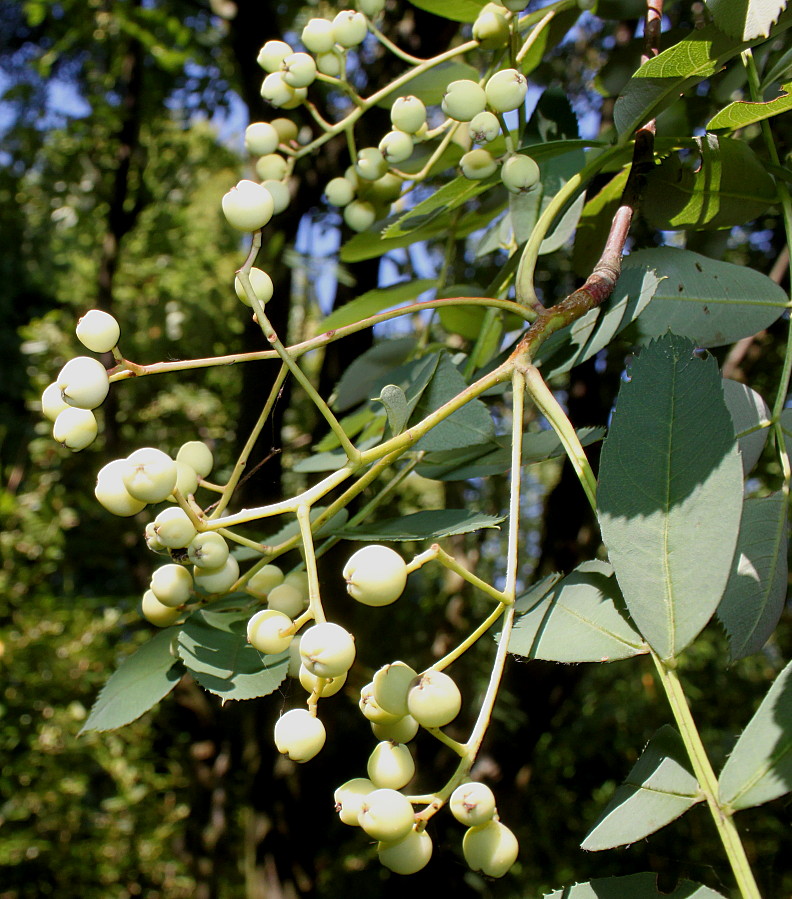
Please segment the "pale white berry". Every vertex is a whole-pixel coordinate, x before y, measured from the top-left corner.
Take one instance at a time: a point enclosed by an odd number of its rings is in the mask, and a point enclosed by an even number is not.
[[[131,453],[127,458],[129,466],[123,476],[124,485],[132,497],[148,503],[156,503],[164,501],[173,491],[177,482],[177,467],[175,462],[168,454],[154,447],[145,447]]]
[[[350,780],[338,787],[334,792],[335,808],[339,815],[340,820],[344,823],[351,826],[359,826],[359,818],[365,798],[376,789],[374,785],[369,779],[358,777]]]
[[[177,459],[175,462],[177,472],[177,476],[175,489],[184,497],[192,495],[195,493],[198,487],[199,478],[197,473],[191,466],[184,462]],[[176,502],[175,494],[171,493],[166,499],[170,502]]]
[[[528,85],[525,76],[520,72],[514,69],[504,69],[493,74],[488,80],[485,86],[486,101],[490,108],[497,112],[504,112],[516,109],[523,105],[527,94]]]
[[[408,743],[415,737],[419,729],[419,724],[410,714],[391,722],[381,723],[371,722],[371,728],[374,735],[378,740],[382,741],[386,740],[397,743]]]
[[[315,59],[307,53],[297,52],[285,57],[281,63],[281,69],[285,83],[295,88],[303,88],[308,86],[315,80],[317,71]]]
[[[501,179],[504,185],[510,192],[518,194],[526,193],[534,189],[540,181],[540,170],[538,165],[532,157],[522,154],[509,157],[503,164],[501,170]]]
[[[290,204],[291,200],[291,195],[287,181],[268,178],[262,181],[262,186],[266,188],[272,196],[275,215],[279,214],[286,210]]]
[[[359,45],[367,35],[367,24],[365,16],[361,13],[351,10],[342,10],[333,18],[333,32],[336,43],[347,49]]]
[[[441,727],[451,722],[461,710],[461,695],[454,681],[445,673],[434,669],[429,669],[416,679],[408,693],[408,712],[424,727]]]
[[[498,166],[496,161],[490,152],[482,148],[476,148],[464,154],[461,159],[459,165],[463,176],[471,180],[482,180],[490,176],[496,172]]]
[[[318,678],[312,674],[301,663],[298,673],[298,679],[305,690],[310,693],[318,692],[321,686],[321,691],[320,695],[324,698],[330,697],[340,691],[346,682],[347,678],[347,673],[331,679],[325,678]]]
[[[396,551],[383,545],[369,544],[354,553],[349,559],[343,569],[343,576],[347,584],[347,592],[357,601],[370,606],[382,606],[394,602],[403,592],[407,579],[406,563]]]
[[[291,619],[282,613],[271,609],[265,609],[254,614],[248,622],[247,629],[247,637],[250,644],[261,653],[276,655],[287,650],[294,637]]]
[[[480,826],[468,828],[463,839],[463,853],[468,864],[472,870],[479,871],[488,876],[497,878],[505,875],[517,859],[519,848],[517,839],[511,830],[499,821],[493,819]]]
[[[335,43],[335,39],[333,29],[333,25],[331,21],[323,18],[311,18],[306,24],[303,29],[301,35],[302,42],[308,51],[315,54],[322,54],[332,49]]]
[[[497,117],[491,112],[485,110],[476,115],[469,123],[468,127],[468,131],[472,141],[476,143],[489,143],[496,139],[500,133],[500,123]]]
[[[367,16],[372,19],[374,18],[384,11],[385,7],[385,0],[357,0],[358,9]]]
[[[257,161],[255,166],[258,177],[261,181],[272,180],[280,180],[286,176],[288,169],[288,164],[286,159],[278,153],[272,153],[260,157]]]
[[[475,40],[479,41],[482,47],[486,49],[492,49],[503,46],[509,41],[509,27],[506,19],[494,4],[489,4],[481,10],[473,24],[472,35]]]
[[[494,794],[488,786],[479,782],[463,783],[455,789],[449,800],[449,807],[456,820],[469,826],[479,826],[485,824],[492,819],[496,811],[496,803]]]
[[[302,635],[300,651],[302,662],[309,672],[319,677],[337,677],[348,671],[355,659],[355,645],[353,636],[341,626],[332,622],[322,622],[309,627]]]
[[[307,604],[307,596],[304,591],[288,583],[284,582],[271,590],[267,595],[268,608],[277,610],[292,619],[296,618],[305,608]]]
[[[283,582],[301,591],[307,597],[309,590],[309,580],[307,572],[303,570],[295,570],[286,575]]]
[[[131,496],[125,486],[122,476],[128,471],[129,465],[126,459],[118,459],[106,464],[97,474],[97,480],[94,492],[96,498],[104,508],[113,514],[123,517],[128,517],[136,514],[145,508],[146,503]]]
[[[323,747],[326,737],[325,729],[320,719],[314,716],[306,709],[292,709],[280,717],[276,723],[274,731],[274,740],[278,751],[285,755],[293,761],[300,763],[306,762],[315,756]]]
[[[484,89],[474,81],[466,79],[461,79],[450,83],[447,87],[441,103],[443,112],[449,117],[458,121],[467,122],[486,108],[487,99]]]
[[[417,676],[417,672],[404,662],[397,661],[381,668],[376,672],[372,681],[374,698],[378,705],[387,712],[402,717],[408,714],[408,705],[407,701],[408,693]]]
[[[296,88],[286,82],[281,71],[276,71],[266,76],[264,80],[260,91],[262,98],[275,107],[286,109],[296,108],[307,98],[307,88]]]
[[[253,122],[246,129],[244,138],[246,150],[252,155],[259,156],[274,153],[280,143],[280,139],[277,131],[271,123],[267,122]]]
[[[194,568],[194,575],[195,585],[212,594],[227,593],[239,577],[239,564],[234,556],[229,555],[224,564],[216,569]]]
[[[379,788],[389,788],[398,790],[406,786],[415,774],[415,763],[407,745],[384,741],[378,743],[370,755],[367,764],[367,773],[370,780]]]
[[[402,131],[394,130],[386,134],[379,143],[378,148],[386,162],[391,165],[395,165],[408,159],[412,155],[413,149],[413,141],[410,135]]]
[[[383,175],[387,170],[387,163],[383,156],[382,152],[376,147],[366,147],[359,151],[357,160],[355,164],[355,170],[359,177],[367,181],[374,181]]]
[[[168,606],[164,604],[159,600],[151,589],[144,592],[141,602],[141,611],[143,616],[151,623],[159,627],[166,627],[172,624],[180,618],[183,612],[180,609]]]
[[[216,569],[224,565],[229,555],[229,548],[227,542],[221,534],[211,531],[195,534],[187,547],[187,554],[190,561],[198,568]]]
[[[61,412],[71,407],[64,401],[60,388],[54,382],[44,389],[41,399],[42,414],[53,423]]]
[[[359,825],[374,839],[385,842],[395,842],[406,836],[412,828],[415,821],[413,807],[407,797],[395,790],[387,788],[379,788],[370,793],[364,798],[358,818]]]
[[[352,200],[344,209],[343,218],[347,225],[353,230],[359,232],[366,230],[373,225],[376,220],[376,209],[372,204],[366,201],[356,200]]]
[[[147,523],[144,530],[144,539],[148,549],[153,552],[167,554],[168,550],[160,540],[156,534],[154,521]]]
[[[409,134],[414,134],[419,131],[426,122],[427,116],[425,104],[418,98],[412,95],[407,95],[396,99],[392,105],[390,115],[392,124],[394,128]]]
[[[360,710],[367,719],[374,724],[393,724],[400,720],[400,716],[385,711],[377,702],[374,696],[374,686],[372,682],[361,688],[359,706]]]
[[[274,292],[274,286],[269,274],[262,270],[254,267],[250,270],[249,277],[254,294],[258,298],[261,303],[265,304],[271,299]],[[234,287],[238,298],[247,306],[252,306],[251,302],[248,298],[239,276],[235,276]]]
[[[284,579],[283,571],[277,566],[273,564],[269,564],[264,566],[249,578],[246,584],[246,590],[251,593],[262,598],[267,596],[272,589],[282,583]]]
[[[326,186],[324,192],[324,197],[326,202],[331,205],[341,207],[348,205],[355,198],[355,186],[346,178],[340,176],[332,179]]]
[[[82,344],[91,351],[101,353],[110,351],[117,345],[120,335],[120,327],[117,321],[111,314],[99,309],[92,309],[79,319],[76,329],[76,335]]]
[[[265,43],[259,52],[257,59],[257,63],[266,71],[271,73],[277,71],[280,67],[282,60],[293,52],[292,48],[285,42],[277,40],[270,40]]]
[[[317,70],[327,76],[338,78],[342,73],[344,69],[344,62],[342,54],[335,50],[331,50],[326,52],[318,54],[316,58]]]
[[[400,840],[393,842],[379,842],[377,849],[378,857],[381,864],[396,874],[407,875],[413,874],[424,868],[428,863],[432,854],[433,846],[431,838],[425,830],[419,831],[412,829]]]
[[[255,231],[261,228],[269,222],[274,212],[274,206],[271,194],[259,184],[249,180],[243,179],[222,197],[222,208],[227,221],[235,228],[241,231]]]
[[[55,382],[61,391],[63,399],[68,405],[83,409],[93,409],[101,405],[109,391],[109,380],[107,371],[100,361],[92,357],[78,356],[66,363],[59,373]]]
[[[301,640],[301,635],[297,633],[289,646],[289,664],[287,673],[289,677],[295,678],[299,677],[300,672],[303,667],[301,658],[299,652],[299,647]]]
[[[296,141],[298,136],[298,129],[296,123],[289,118],[279,117],[272,120],[270,124],[275,128],[279,136],[280,144],[289,145]]]
[[[157,568],[152,574],[150,588],[161,603],[169,607],[176,607],[182,605],[188,601],[192,592],[193,580],[189,571],[182,566],[174,563],[170,563]]]
[[[214,463],[212,451],[206,444],[200,441],[188,441],[180,447],[176,455],[176,461],[185,463],[191,466],[200,478],[206,478],[211,471]]]
[[[87,409],[79,408],[67,408],[58,415],[53,424],[52,434],[56,442],[76,452],[85,448],[93,442],[98,432],[98,426],[93,412]]]

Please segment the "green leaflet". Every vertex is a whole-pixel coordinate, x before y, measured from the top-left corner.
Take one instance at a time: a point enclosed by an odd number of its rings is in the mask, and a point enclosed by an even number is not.
[[[688,881],[681,882],[672,893],[660,892],[657,886],[657,875],[653,873],[640,873],[619,877],[611,877],[598,879],[585,883],[580,883],[545,895],[543,899],[662,899],[716,899],[726,899],[723,895],[705,886]]]
[[[494,516],[461,509],[438,509],[413,513],[393,519],[383,520],[353,528],[337,530],[336,535],[350,540],[367,541],[390,541],[435,540],[443,537],[473,532],[485,528],[496,528],[504,521],[506,516]]]

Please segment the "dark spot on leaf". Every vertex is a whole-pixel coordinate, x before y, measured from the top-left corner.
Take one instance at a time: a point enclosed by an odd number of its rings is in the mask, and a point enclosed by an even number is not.
[[[703,312],[706,314],[710,314],[710,311],[707,305],[705,304],[703,307]]]
[[[703,272],[703,269],[701,265],[697,262],[696,261],[695,266],[698,272]]]
[[[680,283],[678,286],[678,292],[680,292],[680,293],[684,291],[684,287],[683,284]]]

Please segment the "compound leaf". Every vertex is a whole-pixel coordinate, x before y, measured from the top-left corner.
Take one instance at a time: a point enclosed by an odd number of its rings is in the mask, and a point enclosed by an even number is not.
[[[543,899],[726,899],[723,895],[703,885],[688,881],[681,881],[672,893],[660,892],[657,886],[657,875],[649,872],[629,875],[596,879],[586,883],[577,884],[545,895]]]

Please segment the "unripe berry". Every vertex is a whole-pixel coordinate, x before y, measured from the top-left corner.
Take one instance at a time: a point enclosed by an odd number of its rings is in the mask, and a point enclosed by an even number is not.
[[[307,596],[305,592],[289,583],[284,583],[273,588],[269,593],[267,598],[268,608],[278,610],[292,619],[296,618],[305,608],[307,604]]]
[[[540,170],[538,165],[532,157],[521,154],[509,157],[503,164],[501,170],[501,178],[504,185],[510,192],[518,194],[528,192],[535,188],[540,179]]]
[[[361,189],[361,197],[374,204],[381,203],[385,203],[389,204],[400,197],[404,180],[393,172],[386,172],[386,174],[373,182],[365,182]]]
[[[280,67],[282,60],[293,53],[292,49],[287,43],[277,40],[270,40],[265,43],[259,52],[257,58],[257,63],[266,71],[270,73],[276,72]]]
[[[187,547],[197,535],[196,529],[186,512],[181,507],[168,507],[160,512],[154,519],[154,530],[160,542],[169,549],[179,549]]]
[[[275,215],[282,213],[287,209],[291,201],[291,196],[288,185],[284,180],[264,179],[261,185],[268,190],[272,196]]]
[[[284,577],[282,570],[277,566],[273,564],[269,564],[264,566],[251,576],[247,582],[245,589],[252,594],[263,598],[267,596],[272,589],[282,583],[283,583]]]
[[[310,693],[316,692],[320,684],[322,685],[321,694],[322,698],[330,697],[340,691],[348,678],[346,673],[340,676],[331,679],[323,678],[318,678],[312,674],[301,663],[298,674],[298,679],[305,690]]]
[[[367,16],[372,19],[384,11],[385,7],[385,0],[357,0],[358,9]]]
[[[399,130],[395,130],[387,133],[379,143],[378,148],[386,162],[391,165],[400,163],[406,160],[412,155],[413,149],[413,141],[409,134]]]
[[[371,722],[372,731],[374,735],[378,740],[382,741],[386,740],[397,743],[408,743],[415,737],[419,729],[418,723],[411,715],[407,715],[394,721],[386,723],[381,723]]]
[[[359,232],[366,230],[373,225],[376,220],[376,211],[374,206],[367,201],[353,200],[344,209],[343,218],[347,225],[354,231]]]
[[[156,596],[150,588],[144,592],[141,602],[141,613],[149,622],[159,627],[166,627],[171,625],[181,617],[182,613],[180,609],[167,606],[162,603]]]
[[[281,612],[269,609],[265,609],[254,614],[247,623],[247,634],[248,642],[261,653],[276,655],[287,650],[293,639],[292,620]]]
[[[42,414],[53,423],[61,412],[71,407],[64,400],[60,389],[57,384],[53,382],[43,391],[41,399]]]
[[[353,636],[341,626],[332,622],[322,622],[309,627],[302,635],[300,650],[302,662],[309,672],[319,677],[337,677],[348,671],[355,659],[355,645]]]
[[[463,176],[471,180],[482,180],[489,177],[496,171],[498,166],[496,161],[490,152],[482,148],[476,148],[465,153],[462,157],[459,164]]]
[[[286,176],[288,169],[288,163],[284,157],[276,153],[272,153],[261,157],[257,160],[255,166],[257,174],[262,182],[270,179],[278,181]]]
[[[82,344],[91,351],[101,353],[110,351],[117,345],[120,334],[120,327],[116,319],[107,312],[97,309],[92,309],[79,319],[76,329],[76,335]]]
[[[347,592],[355,599],[363,604],[373,606],[382,606],[394,602],[402,593],[406,584],[406,564],[400,555],[391,548],[375,544],[370,544],[355,552],[344,566],[343,575],[347,583]]]
[[[308,51],[315,54],[320,54],[325,53],[333,48],[335,41],[332,21],[321,18],[312,18],[307,23],[302,30],[301,37],[302,42]]]
[[[493,792],[487,785],[479,782],[463,783],[455,789],[449,800],[449,807],[456,820],[463,824],[470,826],[479,826],[485,824],[492,819],[496,811],[496,804]]]
[[[199,587],[211,594],[227,593],[239,577],[239,564],[234,556],[229,555],[224,564],[216,569],[194,568],[194,578],[196,587]]]
[[[339,815],[340,820],[344,823],[351,826],[359,826],[358,820],[365,798],[376,789],[373,783],[366,778],[354,778],[339,786],[334,792],[335,808]]]
[[[52,434],[56,442],[76,452],[85,448],[93,442],[98,432],[98,426],[93,412],[87,409],[77,408],[67,408],[58,415],[53,424]]]
[[[497,878],[503,876],[512,866],[516,860],[519,849],[518,842],[513,832],[499,821],[491,820],[483,825],[469,828],[463,837],[463,853],[468,864],[472,870],[479,871],[488,876]]]
[[[333,18],[333,32],[336,43],[347,49],[358,45],[365,39],[367,32],[367,24],[365,16],[361,13],[351,10],[342,10]]]
[[[400,716],[387,712],[381,708],[374,697],[374,688],[373,683],[369,683],[362,688],[360,693],[359,708],[363,714],[370,722],[378,724],[393,724],[400,720]]]
[[[391,108],[391,122],[394,128],[409,134],[415,134],[426,122],[427,114],[425,104],[418,98],[412,95],[396,98]]]
[[[525,9],[528,3],[528,0],[498,0],[499,3],[508,10],[515,12],[519,12]]]
[[[586,11],[593,9],[596,4],[596,0],[577,0],[577,4],[579,9]]]
[[[433,847],[431,838],[425,830],[419,831],[412,829],[407,835],[400,840],[393,842],[380,842],[377,847],[378,857],[381,864],[395,873],[405,875],[414,874],[426,866],[431,858]]]
[[[192,592],[193,580],[189,571],[182,566],[174,563],[169,563],[158,568],[153,572],[150,584],[150,588],[161,603],[169,607],[175,607],[180,606],[187,602]]]
[[[408,694],[408,711],[423,727],[442,727],[454,719],[461,709],[461,695],[454,681],[445,673],[434,669],[429,669],[416,679]]]
[[[295,88],[303,88],[308,86],[315,80],[317,71],[316,64],[312,56],[307,53],[298,52],[285,57],[281,63],[281,70],[285,82]]]
[[[509,28],[506,18],[496,10],[493,4],[488,4],[478,15],[472,26],[472,37],[479,42],[484,49],[493,49],[504,46],[508,42],[509,36]]]
[[[367,764],[367,773],[370,780],[379,788],[390,788],[396,790],[403,788],[413,777],[415,773],[415,763],[407,746],[387,741],[382,741],[376,746],[369,757]]]
[[[504,112],[516,109],[523,105],[527,92],[528,85],[525,76],[515,69],[506,69],[494,73],[488,80],[485,87],[486,101],[490,108],[497,112]]]
[[[372,682],[374,699],[380,707],[388,713],[402,717],[408,714],[407,695],[418,673],[404,662],[397,661],[379,669],[375,674]]]
[[[355,164],[355,170],[359,177],[367,181],[373,181],[385,174],[387,170],[387,163],[383,156],[382,152],[376,147],[367,147],[360,150],[358,154],[358,158]]]
[[[297,140],[298,134],[298,130],[297,126],[291,119],[283,117],[279,117],[272,120],[270,123],[276,130],[278,134],[280,143],[287,145]]]
[[[334,206],[343,207],[347,205],[354,199],[355,193],[355,188],[353,184],[344,177],[335,177],[326,185],[324,193],[324,198],[327,203]]]
[[[274,741],[278,751],[285,755],[294,762],[303,763],[314,757],[321,749],[325,743],[326,735],[325,729],[320,719],[314,716],[306,709],[292,709],[281,716],[275,724],[274,733]]]
[[[176,459],[176,463],[177,476],[175,490],[178,490],[182,496],[186,497],[194,494],[198,486],[198,475],[192,467],[186,463]],[[175,496],[172,492],[166,499],[170,502],[176,502]]]
[[[289,664],[287,674],[290,677],[295,678],[299,677],[300,670],[303,668],[302,661],[299,652],[299,647],[301,640],[301,634],[296,634],[289,647]]]
[[[154,523],[153,521],[146,524],[144,532],[144,539],[149,550],[156,553],[167,553],[167,549],[157,536]]]
[[[196,534],[187,547],[187,554],[190,561],[198,568],[216,569],[224,565],[229,555],[228,544],[221,534],[211,531]]]
[[[227,221],[235,228],[241,231],[256,231],[268,223],[274,213],[274,206],[271,194],[259,184],[249,180],[243,179],[222,197],[222,208]]]
[[[103,507],[113,514],[123,517],[128,517],[136,514],[145,508],[146,503],[132,497],[125,487],[122,476],[128,469],[128,462],[124,458],[107,463],[97,474],[97,482],[94,492],[97,499]]]
[[[294,88],[285,81],[283,75],[279,70],[266,76],[260,91],[261,97],[275,107],[286,109],[291,109],[300,105],[307,96],[307,88]]]
[[[105,399],[109,390],[109,379],[105,367],[96,358],[84,356],[78,356],[66,363],[59,373],[55,382],[61,391],[63,399],[68,405],[83,409],[93,409],[99,406]]]
[[[176,455],[176,461],[188,464],[195,471],[199,478],[206,478],[212,469],[214,464],[213,454],[209,447],[204,443],[200,441],[188,441],[181,446]]]
[[[268,122],[256,122],[250,124],[246,129],[244,138],[246,149],[251,155],[258,156],[274,153],[280,142],[277,130]]]
[[[415,821],[413,807],[407,797],[393,789],[379,788],[368,794],[364,799],[358,818],[359,825],[374,839],[385,842],[395,842],[406,836],[412,828]]]
[[[257,298],[264,304],[270,300],[274,292],[274,285],[269,275],[262,270],[254,267],[250,271],[249,276],[253,290]],[[240,300],[249,307],[253,305],[249,300],[242,284],[238,276],[236,276],[234,283],[235,292]]]
[[[164,501],[172,492],[176,486],[177,478],[177,467],[175,461],[163,451],[153,447],[145,447],[135,451],[127,457],[128,467],[122,477],[125,486],[131,497],[147,503],[156,503]],[[187,546],[183,542],[180,546]]]
[[[301,591],[305,597],[309,592],[309,580],[307,572],[303,570],[295,570],[286,575],[283,582]]]
[[[334,49],[320,54],[316,58],[317,70],[321,73],[328,76],[338,78],[342,73],[344,69],[344,60],[342,54]]]
[[[463,122],[468,122],[485,108],[487,100],[484,89],[472,80],[463,79],[452,82],[447,86],[441,105],[444,113],[451,118]]]
[[[496,139],[500,133],[500,123],[494,114],[485,110],[474,117],[470,122],[468,126],[468,130],[471,140],[476,143],[488,143]]]

